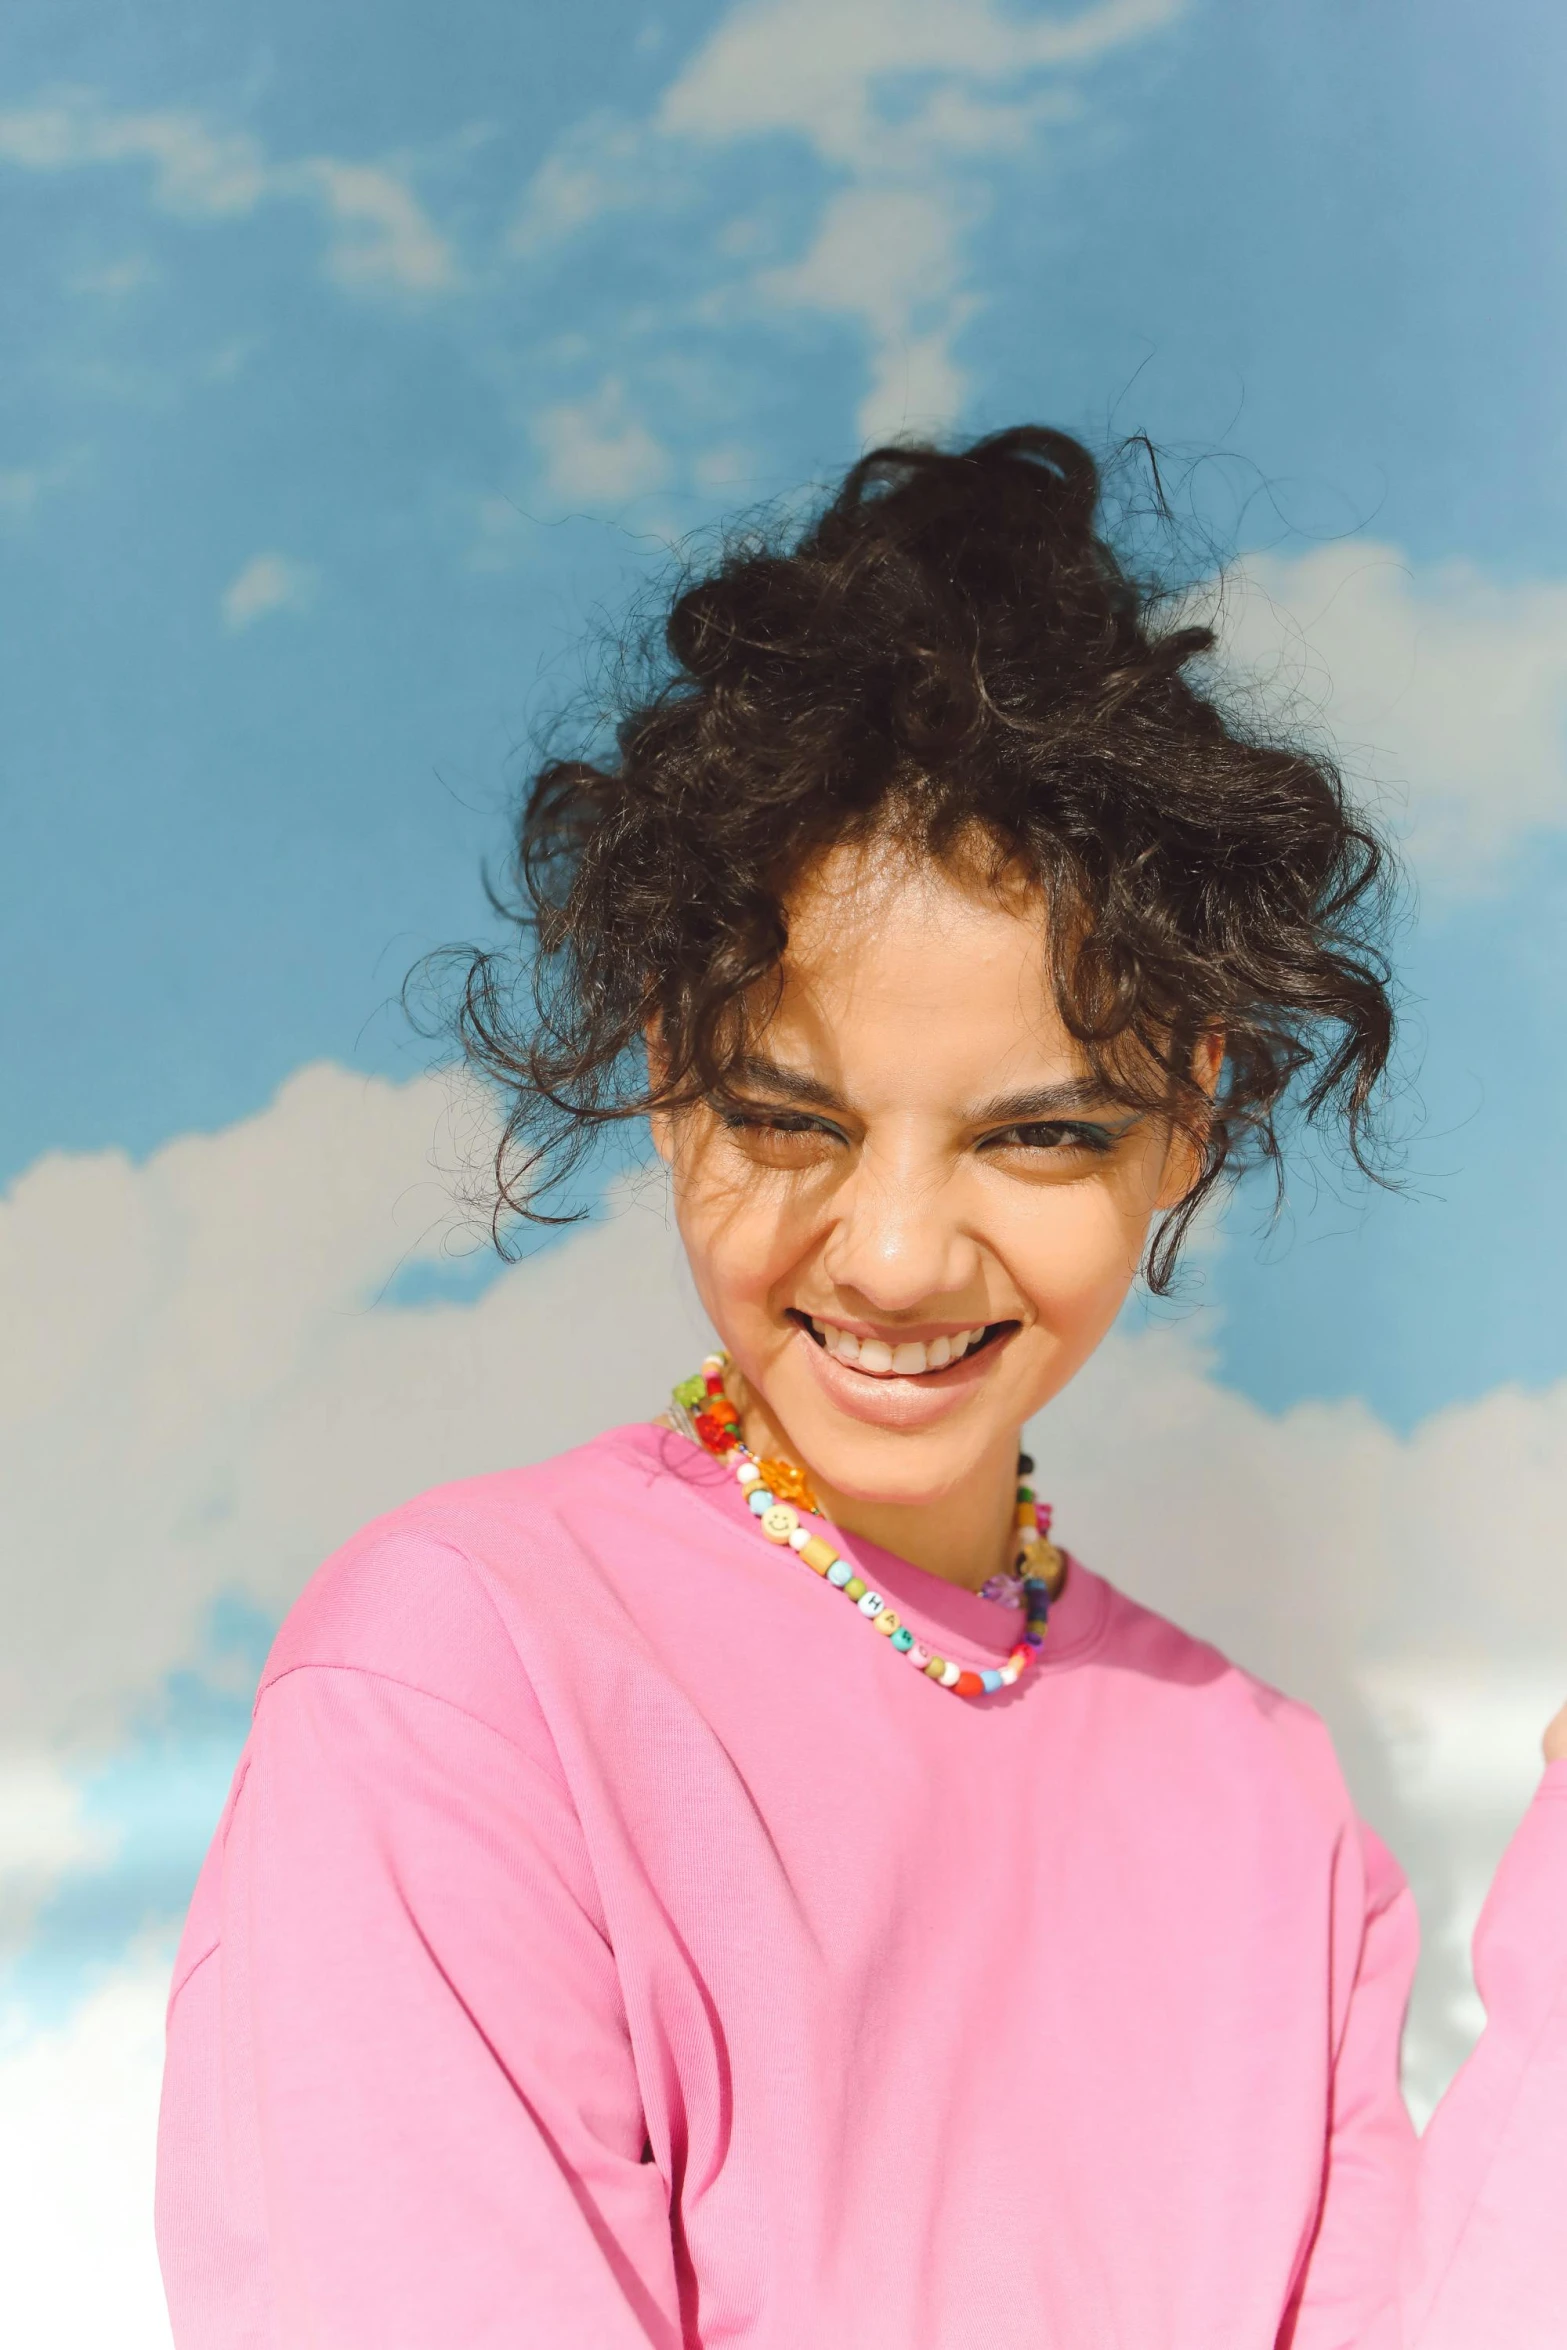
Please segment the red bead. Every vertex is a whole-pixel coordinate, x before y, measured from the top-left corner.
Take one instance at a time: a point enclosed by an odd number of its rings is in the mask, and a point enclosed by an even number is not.
[[[700,1440],[709,1450],[723,1450],[728,1448],[732,1441],[728,1427],[709,1412],[703,1411],[694,1415],[693,1425]]]
[[[1025,1643],[1017,1645],[1010,1654],[1007,1662],[1017,1664],[1021,1669],[1027,1667],[1031,1660],[1033,1651]]]
[[[704,1383],[710,1396],[721,1396],[723,1392],[722,1374],[715,1372],[704,1373]]]
[[[954,1695],[965,1698],[972,1698],[983,1693],[984,1685],[979,1673],[972,1671],[963,1671],[953,1686]]]

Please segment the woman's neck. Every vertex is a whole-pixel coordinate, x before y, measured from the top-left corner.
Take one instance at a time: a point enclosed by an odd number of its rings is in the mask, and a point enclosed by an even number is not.
[[[825,1515],[844,1532],[861,1536],[914,1565],[950,1583],[976,1591],[993,1575],[1011,1569],[1015,1546],[1017,1471],[1017,1440],[1004,1441],[957,1489],[930,1502],[903,1504],[870,1501],[840,1492],[799,1454],[735,1375],[730,1395],[741,1413],[745,1443],[757,1456],[780,1456],[796,1461],[807,1473]]]

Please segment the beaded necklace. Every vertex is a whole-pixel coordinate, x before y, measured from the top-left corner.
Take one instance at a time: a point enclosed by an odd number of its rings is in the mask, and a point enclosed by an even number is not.
[[[826,1539],[801,1524],[800,1512],[819,1516],[819,1504],[805,1474],[791,1462],[756,1457],[742,1441],[740,1414],[724,1390],[727,1357],[713,1354],[704,1360],[700,1374],[679,1382],[672,1397],[681,1419],[709,1453],[731,1467],[767,1540],[790,1547],[810,1569],[854,1603],[859,1613],[926,1677],[960,1697],[973,1698],[1013,1685],[1038,1653],[1046,1631],[1050,1604],[1064,1582],[1068,1556],[1048,1539],[1051,1514],[1026,1481],[1033,1465],[1026,1454],[1019,1455],[1014,1573],[990,1578],[980,1594],[1024,1609],[1025,1631],[1002,1667],[966,1669],[928,1649]]]

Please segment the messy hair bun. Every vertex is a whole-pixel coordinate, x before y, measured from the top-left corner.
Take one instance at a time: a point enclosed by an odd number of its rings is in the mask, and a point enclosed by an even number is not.
[[[791,878],[828,846],[889,829],[937,859],[985,848],[995,879],[1020,874],[1040,885],[1053,919],[1041,929],[1063,1018],[1114,1099],[1175,1116],[1201,1145],[1196,1184],[1153,1234],[1146,1277],[1165,1291],[1191,1218],[1222,1178],[1260,1160],[1279,1168],[1286,1106],[1335,1125],[1366,1168],[1370,1114],[1393,1036],[1387,967],[1377,942],[1391,884],[1387,853],[1321,752],[1253,738],[1188,672],[1215,642],[1120,560],[1101,528],[1101,474],[1087,449],[1064,432],[1024,425],[953,451],[907,444],[871,451],[805,526],[743,529],[667,609],[662,666],[620,709],[611,754],[548,759],[529,782],[515,838],[517,953],[468,951],[454,1023],[470,1062],[504,1088],[511,1108],[497,1167],[501,1209],[535,1220],[606,1124],[722,1095],[746,1043],[741,1013],[778,974]],[[1226,1044],[1219,1098],[1212,1107],[1192,1079],[1194,1045],[1216,1028]],[[668,1058],[651,1092],[642,1039],[656,1017]]]

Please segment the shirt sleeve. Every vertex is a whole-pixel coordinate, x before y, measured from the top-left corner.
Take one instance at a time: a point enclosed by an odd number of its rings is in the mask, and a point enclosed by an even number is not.
[[[1299,2293],[1279,2337],[1279,2350],[1471,2350],[1491,2342],[1515,2350],[1558,2350],[1567,2335],[1567,1932],[1567,1763],[1551,1765],[1499,1868],[1475,1935],[1475,1974],[1488,2022],[1475,2049],[1417,2140],[1397,2086],[1399,2038],[1418,1945],[1413,1902],[1395,1862],[1367,1830],[1365,1922],[1347,2015],[1334,2059],[1330,2140],[1320,2219]]]
[[[575,1814],[560,1773],[454,1703],[375,1672],[312,1663],[288,1671],[264,1688],[205,1896],[214,1941],[180,1979],[171,2005],[159,2145],[156,2229],[177,2350],[260,2350],[311,2342],[340,2350],[581,2350],[675,2350],[680,2332],[666,2185],[650,2159],[616,1971]]]

